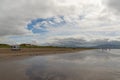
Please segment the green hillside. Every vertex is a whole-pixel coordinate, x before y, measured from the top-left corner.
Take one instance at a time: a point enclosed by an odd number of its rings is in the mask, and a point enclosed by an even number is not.
[[[0,48],[10,48],[10,45],[6,44],[0,44]]]

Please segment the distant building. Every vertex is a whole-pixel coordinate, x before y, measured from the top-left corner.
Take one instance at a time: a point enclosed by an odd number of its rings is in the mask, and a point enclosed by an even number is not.
[[[11,50],[16,51],[21,50],[19,45],[12,45],[11,48]]]

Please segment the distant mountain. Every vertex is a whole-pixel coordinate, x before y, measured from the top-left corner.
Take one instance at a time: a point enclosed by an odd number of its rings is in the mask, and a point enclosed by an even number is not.
[[[103,45],[94,46],[94,48],[111,48],[116,49],[120,49],[120,44],[101,44]]]

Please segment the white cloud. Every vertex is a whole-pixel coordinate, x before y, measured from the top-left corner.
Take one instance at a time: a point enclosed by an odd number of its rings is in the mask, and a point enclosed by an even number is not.
[[[7,39],[5,40],[9,39],[9,37],[14,35],[23,36],[31,35],[31,37],[27,38],[24,37],[24,40],[20,42],[28,41],[26,40],[31,39],[32,42],[32,39],[38,40],[38,41],[43,43],[43,42],[47,42],[51,41],[48,39],[51,38],[51,40],[54,40],[54,38],[59,37],[65,38],[66,37],[72,37],[72,38],[76,37],[78,38],[85,37],[85,39],[91,40],[95,38],[99,39],[103,38],[116,39],[120,34],[119,35],[120,30],[119,25],[120,27],[119,21],[120,23],[119,16],[118,14],[117,16],[112,12],[115,11],[119,12],[119,0],[107,0],[107,1],[104,5],[104,3],[101,2],[104,0],[11,0],[13,1],[7,0],[1,0],[0,3],[0,36],[4,36],[2,37],[8,36],[3,40]],[[47,25],[46,26],[46,30],[49,32],[43,35],[31,33],[33,32],[28,30],[27,29],[27,24],[32,22],[31,21],[31,20],[39,18],[47,18],[54,17],[55,22],[59,23],[60,22],[64,20],[58,17],[59,16],[63,16],[66,23],[66,24],[59,27],[52,27],[48,25],[51,24],[56,24],[51,21],[47,22],[45,21],[34,26],[34,28],[39,29],[41,29],[40,25],[43,24]],[[44,41],[42,39],[44,35]],[[5,42],[3,41],[1,40],[1,42]],[[106,3],[108,4],[106,5],[105,5]]]

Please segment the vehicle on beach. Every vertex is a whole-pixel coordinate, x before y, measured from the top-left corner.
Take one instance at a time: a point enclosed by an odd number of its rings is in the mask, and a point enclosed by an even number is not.
[[[21,50],[20,46],[18,45],[12,45],[11,48],[12,51],[17,51]]]

